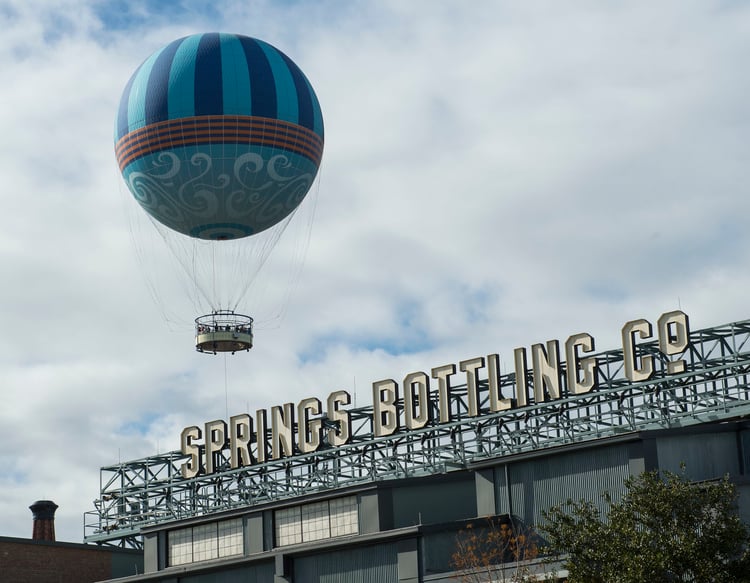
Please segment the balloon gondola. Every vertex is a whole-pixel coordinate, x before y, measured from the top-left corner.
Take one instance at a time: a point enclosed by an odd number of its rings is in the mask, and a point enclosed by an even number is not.
[[[115,124],[115,151],[121,173],[130,192],[167,239],[175,238],[174,248],[183,246],[185,238],[207,245],[208,266],[201,272],[191,272],[210,312],[196,319],[196,349],[201,352],[234,352],[252,347],[252,318],[234,312],[248,284],[240,281],[236,297],[229,295],[226,282],[256,274],[290,218],[312,186],[321,161],[324,140],[323,121],[319,103],[310,83],[291,58],[264,41],[236,34],[210,33],[193,35],[173,41],[146,59],[131,77],[122,94]],[[264,243],[256,268],[242,261],[227,267],[216,258],[231,243],[232,255],[263,233],[274,232],[270,243]],[[241,331],[239,343],[200,334],[201,329],[219,333],[213,325],[220,320],[236,332],[247,327],[250,336]],[[183,259],[188,272],[198,263],[192,254]],[[226,272],[221,280],[218,275],[223,268]]]
[[[231,352],[233,354],[238,351],[249,351],[253,343],[252,318],[248,316],[229,311],[220,310],[209,314],[201,316],[195,319],[196,329],[196,350],[203,353]]]

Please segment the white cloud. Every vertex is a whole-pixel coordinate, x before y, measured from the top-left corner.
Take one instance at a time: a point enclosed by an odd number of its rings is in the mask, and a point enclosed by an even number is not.
[[[569,3],[354,2],[334,0],[320,3],[228,2],[207,13],[185,1],[171,14],[151,3],[112,4],[84,1],[18,2],[0,6],[1,131],[0,250],[0,383],[5,399],[0,418],[6,437],[0,481],[3,536],[30,536],[30,503],[44,497],[58,502],[57,538],[80,542],[82,517],[98,494],[100,466],[177,448],[180,427],[355,385],[359,406],[370,403],[370,382],[496,351],[507,362],[514,347],[589,330],[601,349],[615,348],[621,323],[683,306],[697,327],[744,319],[749,242],[747,233],[748,83],[744,75],[750,11],[740,6],[683,2]],[[129,215],[112,150],[112,125],[120,93],[131,73],[153,50],[177,37],[202,30],[231,30],[273,42],[299,64],[316,88],[326,119],[326,146],[317,199],[309,198],[260,281],[271,297],[286,287],[310,217],[315,214],[306,261],[286,308],[286,318],[258,328],[253,351],[226,359],[194,353],[190,323],[195,316],[183,290],[158,255],[150,269],[165,308],[183,323],[165,323],[148,290],[130,236]],[[254,316],[258,303],[240,308]]]

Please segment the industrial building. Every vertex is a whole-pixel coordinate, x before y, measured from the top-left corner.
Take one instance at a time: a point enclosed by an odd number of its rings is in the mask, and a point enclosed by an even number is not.
[[[514,351],[515,370],[501,374],[494,354],[407,375],[401,384],[391,379],[373,382],[373,406],[347,409],[347,397],[338,392],[329,397],[326,410],[315,398],[229,419],[183,430],[183,450],[103,468],[101,495],[94,510],[86,515],[86,541],[144,550],[144,572],[118,581],[304,583],[394,582],[403,583],[456,581],[451,559],[459,531],[492,518],[532,526],[540,522],[542,511],[569,498],[597,500],[605,490],[617,500],[627,477],[651,469],[678,471],[683,464],[692,480],[703,481],[729,475],[739,488],[741,517],[750,523],[750,385],[750,320],[691,332],[686,314],[670,311],[653,324],[641,318],[622,327],[623,346],[616,350],[595,353],[591,336],[584,333]],[[553,575],[538,560],[529,566],[541,577]]]

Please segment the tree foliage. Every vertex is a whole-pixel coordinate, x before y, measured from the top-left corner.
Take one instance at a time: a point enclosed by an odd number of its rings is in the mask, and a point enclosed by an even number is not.
[[[627,479],[625,494],[621,501],[615,501],[607,494],[603,494],[603,513],[590,501],[569,502],[553,507],[544,514],[545,523],[539,529],[545,534],[551,551],[565,557],[564,562],[571,583],[643,583],[666,582],[733,583],[750,581],[749,531],[736,513],[737,491],[727,477],[717,481],[693,483],[686,478],[683,467],[682,474],[652,471]]]

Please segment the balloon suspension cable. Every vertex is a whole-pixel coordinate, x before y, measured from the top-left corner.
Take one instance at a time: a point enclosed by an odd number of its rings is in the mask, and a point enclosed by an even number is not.
[[[225,406],[226,414],[225,419],[229,419],[228,396],[228,386],[227,363],[227,355],[225,352],[224,357],[224,377],[225,399]]]
[[[217,291],[216,268],[216,247],[212,245],[210,248],[211,250],[211,261],[212,277],[212,281],[213,297],[217,299]],[[214,309],[220,309],[220,304],[214,307]]]

